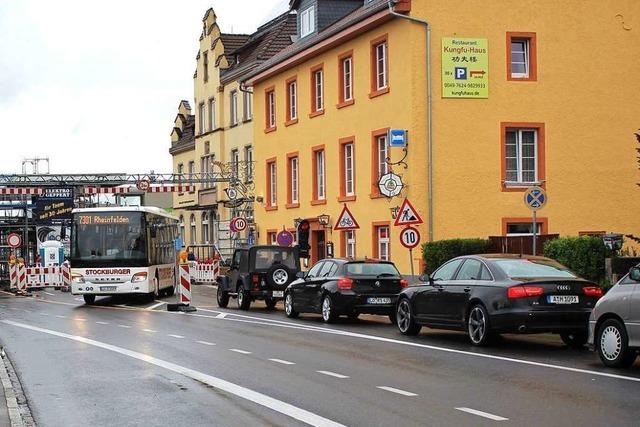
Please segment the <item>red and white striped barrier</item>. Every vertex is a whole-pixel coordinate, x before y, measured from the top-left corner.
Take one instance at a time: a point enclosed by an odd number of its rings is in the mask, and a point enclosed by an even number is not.
[[[40,195],[44,194],[44,188],[23,187],[25,188],[19,187],[14,188],[8,187],[0,188],[0,195]]]
[[[35,288],[54,287],[58,287],[64,290],[69,289],[71,282],[70,268],[65,266],[47,267],[26,267],[23,265],[12,265],[10,268],[10,289],[22,292]]]
[[[191,275],[195,283],[215,283],[220,273],[220,269],[218,260],[212,264],[190,263],[191,267]]]
[[[190,305],[191,301],[191,289],[190,266],[187,264],[179,264],[179,275],[178,298],[178,303],[182,305]]]
[[[85,194],[123,194],[131,192],[136,192],[140,191],[137,187],[131,186],[127,186],[125,187],[84,187]],[[195,192],[195,185],[152,185],[146,191],[150,193],[188,192]]]

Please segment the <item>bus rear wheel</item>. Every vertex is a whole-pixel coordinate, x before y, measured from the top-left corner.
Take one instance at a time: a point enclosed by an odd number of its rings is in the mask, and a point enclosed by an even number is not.
[[[83,295],[84,300],[87,305],[93,305],[95,302],[96,296],[94,295],[90,295],[84,294],[86,295]]]

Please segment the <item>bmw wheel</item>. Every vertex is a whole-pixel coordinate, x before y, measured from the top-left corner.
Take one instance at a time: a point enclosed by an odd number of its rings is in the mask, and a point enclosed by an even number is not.
[[[299,314],[296,310],[295,312],[293,301],[293,298],[291,293],[287,293],[285,296],[285,300],[284,304],[285,312],[286,316],[290,318],[297,318]]]
[[[467,321],[467,331],[470,339],[473,345],[480,346],[487,345],[490,337],[489,324],[489,319],[488,314],[483,305],[477,304],[470,309]]]
[[[595,342],[599,356],[605,366],[619,368],[628,367],[633,364],[637,356],[635,352],[629,350],[628,345],[628,336],[624,325],[616,319],[608,319],[600,326],[597,337]]]
[[[322,318],[325,323],[330,323],[334,322],[337,317],[330,295],[325,295],[322,302]]]
[[[415,322],[410,302],[407,298],[402,298],[398,304],[396,308],[396,323],[399,330],[403,335],[416,335],[421,331],[421,326]]]

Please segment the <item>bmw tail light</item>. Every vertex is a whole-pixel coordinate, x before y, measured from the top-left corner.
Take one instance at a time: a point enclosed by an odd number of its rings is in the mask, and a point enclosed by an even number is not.
[[[544,290],[542,287],[534,286],[515,286],[508,289],[508,298],[511,299],[525,298],[530,297],[534,297],[539,296],[544,294]]]
[[[400,283],[401,288],[405,288],[408,287],[409,284],[407,280],[406,279],[402,279],[401,278]]]
[[[353,280],[349,278],[340,278],[338,281],[338,288],[341,290],[348,290],[352,289],[353,284]]]
[[[583,288],[583,292],[586,296],[597,297],[599,297],[598,298],[603,296],[603,290],[599,287],[593,286],[591,287],[585,287]]]

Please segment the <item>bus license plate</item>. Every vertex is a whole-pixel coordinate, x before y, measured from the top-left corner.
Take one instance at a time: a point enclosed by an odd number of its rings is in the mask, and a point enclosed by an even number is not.
[[[372,298],[367,298],[367,303],[370,304],[391,304],[391,298],[385,297],[376,297],[378,298],[370,297]]]
[[[272,293],[272,297],[276,298],[279,297],[283,297],[284,295],[284,291],[273,291]]]
[[[101,286],[100,289],[100,291],[105,292],[112,291],[116,291],[117,287],[115,286]]]
[[[548,296],[548,302],[554,304],[575,304],[579,302],[579,297],[575,295],[550,295],[552,296]]]

